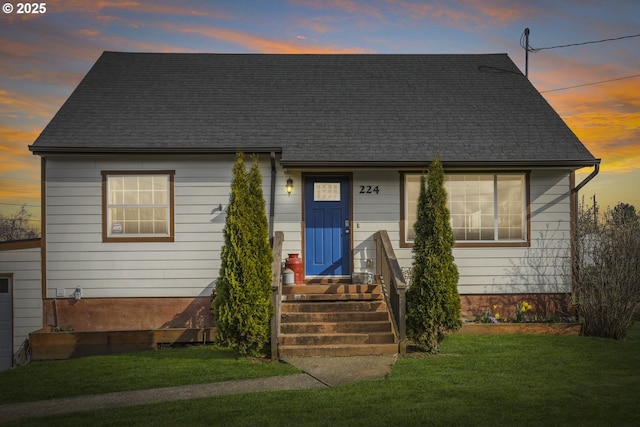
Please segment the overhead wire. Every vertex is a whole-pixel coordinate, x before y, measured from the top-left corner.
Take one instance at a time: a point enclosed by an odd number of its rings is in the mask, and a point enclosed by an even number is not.
[[[640,73],[635,75],[627,76],[623,77],[605,80],[588,83],[577,85],[559,88],[542,91],[539,93],[546,93],[565,90],[582,87],[600,84],[605,83],[622,80],[640,77]]]
[[[542,50],[546,50],[576,46],[580,46],[585,45],[625,39],[640,37],[640,34],[629,35],[625,36],[597,40],[584,42],[561,45],[552,46],[539,48],[534,48],[529,43],[528,47],[525,38],[525,33],[523,32],[521,36],[520,43],[521,47],[526,50],[530,52],[534,53],[538,52]]]
[[[528,29],[525,29],[522,34],[520,40],[520,46],[528,52],[536,53],[542,50],[547,50],[592,44],[626,39],[640,37],[640,34],[636,34],[612,38],[609,38],[591,41],[561,45],[552,46],[539,48],[535,48],[531,46],[527,39],[528,33]],[[611,79],[588,83],[543,91],[539,93],[546,93],[571,89],[622,80],[633,78],[640,77],[640,74]]]

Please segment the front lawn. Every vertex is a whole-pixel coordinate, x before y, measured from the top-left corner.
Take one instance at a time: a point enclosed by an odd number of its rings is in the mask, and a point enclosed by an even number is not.
[[[94,426],[129,425],[173,426],[177,425],[272,426],[430,426],[495,426],[499,425],[528,426],[640,426],[640,324],[636,324],[627,341],[615,341],[598,338],[533,335],[454,335],[442,343],[440,356],[428,356],[414,353],[395,364],[388,379],[374,380],[325,389],[251,393],[55,416],[18,422],[10,425],[90,425]],[[274,369],[270,364],[257,364],[258,369]],[[5,387],[3,374],[0,379]]]
[[[184,348],[173,348],[105,356],[95,356],[67,360],[32,362],[24,366],[0,373],[0,403],[11,403],[101,393],[224,381],[301,373],[300,370],[285,364],[250,358],[237,358],[232,350],[211,346],[193,346]]]

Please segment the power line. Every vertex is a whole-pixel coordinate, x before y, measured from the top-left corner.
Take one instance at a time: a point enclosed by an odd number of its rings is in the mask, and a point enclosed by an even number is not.
[[[34,205],[23,203],[4,203],[0,202],[0,205],[13,206],[21,206],[32,207],[36,207],[38,208],[42,206],[38,205]]]
[[[582,87],[594,85],[611,82],[640,77],[640,74],[635,74],[637,75],[634,75],[618,78],[588,83],[577,85],[560,88],[542,91],[539,93],[546,93],[565,90]]]
[[[561,45],[552,46],[539,48],[534,48],[525,41],[525,31],[522,35],[520,40],[520,44],[522,48],[529,51],[534,53],[538,52],[542,50],[548,50],[569,47],[600,43],[611,41],[615,41],[625,39],[640,37],[640,34],[629,35],[625,36],[597,40],[584,42]]]

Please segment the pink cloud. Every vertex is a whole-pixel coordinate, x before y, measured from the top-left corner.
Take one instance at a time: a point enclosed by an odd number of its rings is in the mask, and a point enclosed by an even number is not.
[[[326,0],[321,1],[313,0],[295,0],[291,2],[297,5],[306,7],[317,10],[323,10],[330,9],[342,11],[354,15],[372,17],[381,22],[385,20],[383,11],[381,9],[366,2],[359,2],[352,0]]]
[[[184,27],[171,24],[162,24],[162,29],[166,31],[190,34],[196,34],[201,36],[224,41],[236,44],[248,49],[264,53],[318,53],[322,54],[335,53],[362,53],[366,50],[359,48],[349,48],[334,46],[315,45],[294,43],[284,40],[276,40],[268,39],[237,31],[224,29],[212,26],[198,26]]]
[[[522,5],[515,8],[513,4],[506,4],[502,1],[490,0],[460,0],[453,2],[447,2],[446,5],[438,3],[429,3],[405,0],[387,0],[387,3],[394,7],[396,12],[414,19],[428,19],[456,28],[470,29],[468,27],[485,28],[505,25],[521,20],[524,16],[531,17],[537,14],[533,8]]]
[[[76,12],[94,15],[102,14],[107,10],[119,10],[132,11],[150,14],[200,16],[221,19],[229,19],[227,15],[219,12],[209,11],[202,7],[194,8],[182,5],[177,6],[173,3],[165,4],[167,2],[158,1],[153,3],[124,0],[100,0],[96,1],[74,0],[54,0],[49,2],[49,9],[57,13],[62,12]]]

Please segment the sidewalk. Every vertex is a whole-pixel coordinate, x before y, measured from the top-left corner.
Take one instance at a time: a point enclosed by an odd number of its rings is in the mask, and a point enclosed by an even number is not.
[[[202,384],[111,393],[0,405],[0,422],[6,422],[23,418],[119,407],[171,401],[201,398],[232,394],[279,390],[324,388],[368,379],[385,378],[395,360],[396,356],[364,356],[360,357],[338,357],[294,358],[284,361],[302,370],[302,374]]]

